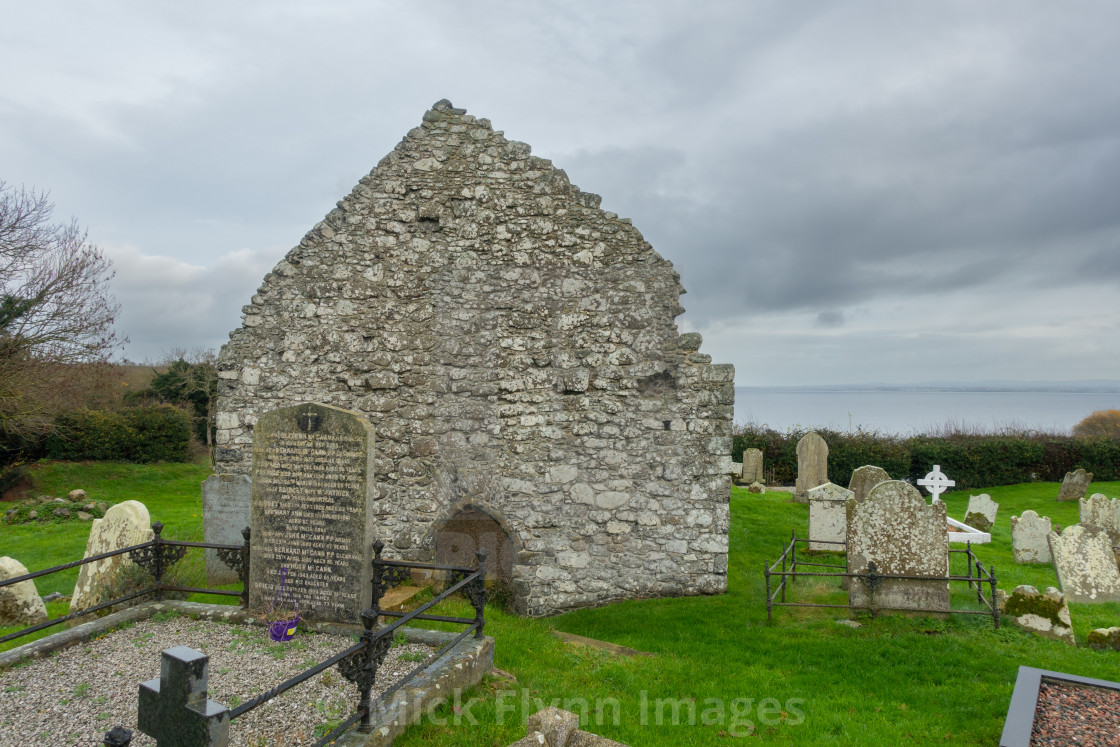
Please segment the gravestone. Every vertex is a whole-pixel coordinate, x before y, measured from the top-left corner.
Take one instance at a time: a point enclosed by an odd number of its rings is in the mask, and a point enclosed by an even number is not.
[[[796,450],[798,461],[798,471],[796,479],[794,495],[796,499],[807,501],[808,490],[828,482],[828,456],[829,450],[827,444],[821,436],[814,432],[809,432],[800,439],[797,445]]]
[[[742,466],[741,483],[749,485],[755,482],[764,482],[763,471],[763,452],[755,448],[744,449],[742,457]]]
[[[111,506],[101,519],[97,519],[92,522],[84,558],[147,542],[153,538],[150,515],[145,505],[139,501],[129,500]],[[101,604],[121,595],[125,589],[120,586],[128,581],[125,576],[135,565],[125,553],[89,563],[81,566],[68,611],[74,613]]]
[[[876,574],[928,577],[915,579],[877,579],[871,582],[864,578],[849,578],[849,605],[858,608],[949,612],[948,553],[949,548],[945,505],[942,501],[928,505],[916,488],[903,481],[889,481],[877,485],[863,501],[848,500],[847,505],[847,569],[849,573],[867,574],[873,565]]]
[[[808,490],[809,510],[809,549],[813,551],[823,551],[840,552],[844,550],[842,543],[846,541],[846,502],[854,496],[852,491],[829,482]]]
[[[1031,585],[1018,585],[1009,596],[1003,589],[997,591],[997,607],[1003,613],[1011,616],[1018,627],[1051,639],[1063,641],[1071,645],[1076,645],[1069,609],[1062,592],[1054,587],[1048,587],[1044,594]]]
[[[1012,536],[1013,559],[1017,563],[1051,563],[1052,559],[1048,541],[1048,537],[1052,530],[1052,525],[1049,517],[1040,517],[1034,510],[1026,510],[1021,517],[1013,515],[1010,520]]]
[[[157,747],[225,747],[229,741],[230,712],[228,708],[208,698],[208,655],[185,646],[178,646],[161,651],[160,677],[140,683],[137,710],[137,726],[140,731],[156,739]]]
[[[365,416],[322,404],[304,404],[267,412],[257,422],[254,438],[252,485],[252,558],[250,566],[250,611],[263,612],[278,592],[281,567],[288,567],[287,587],[305,620],[355,623],[362,611],[370,606],[375,516],[373,508],[373,429]]]
[[[202,484],[201,492],[204,517],[204,542],[239,546],[243,544],[242,530],[251,523],[251,481],[248,475],[224,473],[210,475]],[[207,582],[211,586],[234,583],[239,581],[237,573],[218,558],[217,550],[205,550]]]
[[[1072,525],[1059,534],[1051,532],[1048,538],[1055,569],[1063,592],[1067,600],[1076,603],[1090,603],[1120,601],[1120,575],[1107,533],[1101,529],[1079,525]]]
[[[1062,482],[1059,492],[1057,500],[1062,501],[1067,501],[1078,500],[1084,497],[1091,482],[1093,477],[1093,473],[1088,473],[1083,469],[1080,468],[1074,471],[1066,473]]]
[[[926,474],[924,478],[919,479],[915,482],[919,486],[925,487],[927,491],[932,497],[932,503],[936,503],[940,502],[940,495],[950,487],[955,487],[955,481],[948,478],[940,469],[940,465],[935,464],[930,472]]]
[[[34,580],[27,580],[0,588],[0,626],[15,626],[24,627],[44,622],[48,619],[46,607],[36,588]],[[8,556],[0,557],[0,582],[25,575],[29,572],[20,562]]]
[[[852,474],[848,488],[854,493],[853,497],[858,501],[862,501],[875,486],[891,479],[888,473],[880,467],[871,465],[865,465],[854,470]]]
[[[994,502],[988,494],[982,494],[970,497],[964,521],[965,524],[984,532],[988,531],[994,526],[998,510],[999,504]]]
[[[1080,499],[1079,504],[1080,523],[1084,526],[1092,526],[1105,530],[1108,534],[1113,547],[1120,545],[1120,499],[1111,499],[1097,492],[1090,497]]]
[[[733,484],[739,484],[741,479],[743,464],[731,461],[729,475],[731,476]]]

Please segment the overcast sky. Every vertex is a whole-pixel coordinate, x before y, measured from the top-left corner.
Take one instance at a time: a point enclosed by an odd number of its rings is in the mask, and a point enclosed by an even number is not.
[[[660,253],[675,264],[687,289],[680,327],[704,333],[704,353],[736,365],[738,386],[999,379],[1120,379],[1120,2],[668,2],[487,2],[101,2],[2,3],[0,53],[0,180],[50,190],[60,218],[76,217],[114,261],[129,359],[156,359],[173,346],[221,346],[265,273],[441,98],[448,98],[563,168],[580,188],[603,195],[603,207],[631,219]]]

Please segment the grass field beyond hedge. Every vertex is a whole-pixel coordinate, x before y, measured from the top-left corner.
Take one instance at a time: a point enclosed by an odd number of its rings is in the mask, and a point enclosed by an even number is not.
[[[423,719],[398,745],[507,745],[524,736],[524,717],[550,703],[581,712],[589,729],[630,745],[729,745],[740,739],[789,744],[996,744],[1019,665],[1029,665],[1107,679],[1120,678],[1120,653],[1077,648],[1019,631],[1006,619],[998,632],[989,618],[956,616],[948,620],[904,616],[860,617],[856,630],[839,624],[846,610],[783,608],[767,623],[762,567],[780,553],[792,530],[805,537],[808,509],[776,491],[756,496],[736,488],[732,492],[728,594],[717,596],[635,600],[543,619],[524,619],[488,607],[487,633],[496,639],[495,665],[516,677],[516,681],[490,676]],[[170,537],[201,537],[199,484],[207,469],[197,465],[50,465],[40,467],[36,476],[46,492],[61,493],[79,485],[99,500],[147,499],[153,516],[167,524]],[[1027,582],[1041,588],[1058,583],[1050,566],[1016,566],[1011,559],[1009,517],[1031,508],[1065,526],[1077,522],[1077,503],[1057,503],[1057,483],[1034,483],[986,490],[1001,506],[992,544],[975,548],[982,560],[995,566],[1001,589]],[[85,539],[72,530],[43,532],[0,525],[3,550],[34,568],[78,558]],[[1090,628],[1120,625],[1120,604],[1071,605],[1076,634],[1081,642]],[[650,657],[615,657],[596,650],[572,648],[549,635],[555,629],[606,640],[654,654]],[[802,580],[793,585],[796,599],[832,599],[839,593],[828,584]],[[950,516],[963,519],[968,493],[946,494]],[[1099,483],[1090,490],[1120,497],[1120,483]],[[469,606],[453,600],[441,612],[467,614]]]

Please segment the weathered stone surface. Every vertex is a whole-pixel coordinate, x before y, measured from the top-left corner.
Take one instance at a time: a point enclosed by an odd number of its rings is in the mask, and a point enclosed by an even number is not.
[[[732,366],[710,364],[697,333],[680,335],[673,319],[681,313],[679,276],[630,223],[599,209],[599,197],[572,186],[565,173],[481,120],[444,106],[435,109],[266,276],[218,360],[217,472],[247,474],[258,419],[267,411],[304,402],[323,402],[370,414],[377,433],[375,464],[377,532],[389,545],[386,555],[409,560],[434,559],[438,528],[467,505],[483,510],[502,525],[514,544],[513,590],[522,611],[537,615],[629,597],[723,592],[726,588],[729,477],[734,379]],[[587,552],[592,558],[586,568],[562,567],[561,552]],[[567,482],[551,477],[558,466],[573,467],[578,476]]]
[[[808,490],[809,510],[809,549],[815,551],[823,551],[840,552],[844,550],[843,544],[846,540],[846,502],[854,496],[852,491],[828,482]]]
[[[748,492],[755,494],[762,494],[766,492],[765,487],[761,482],[753,482],[748,487]]]
[[[1052,530],[1050,517],[1040,517],[1034,510],[1026,510],[1021,517],[1012,516],[1010,520],[1012,538],[1013,558],[1016,563],[1052,563],[1048,537]]]
[[[866,465],[853,470],[848,489],[852,491],[856,500],[863,501],[873,488],[879,484],[891,480],[889,474],[883,469],[877,466]]]
[[[92,521],[84,557],[89,557],[149,541],[154,537],[149,513],[145,505],[139,501],[127,500],[112,506],[106,511],[104,517]],[[123,591],[120,587],[125,581],[121,574],[134,566],[127,553],[86,564],[81,566],[69,609],[71,614],[113,599]]]
[[[755,448],[744,449],[742,458],[743,460],[742,464],[741,481],[745,484],[750,484],[756,482],[764,482],[763,469],[763,452]]]
[[[970,497],[964,523],[981,531],[987,532],[994,526],[999,506],[988,494],[982,494]]]
[[[1112,546],[1120,546],[1120,499],[1110,499],[1103,494],[1097,493],[1090,497],[1080,499],[1079,508],[1080,524],[1084,526],[1091,526],[1105,530],[1108,533]]]
[[[0,588],[0,626],[16,626],[25,627],[46,621],[48,616],[44,602],[38,593],[33,580],[28,580]],[[8,556],[0,557],[0,582],[27,574],[29,570],[18,561]]]
[[[798,461],[798,471],[796,479],[794,497],[803,500],[807,498],[808,490],[829,481],[827,472],[828,454],[828,447],[823,438],[814,432],[809,432],[799,440],[796,449]]]
[[[1048,536],[1051,553],[1062,590],[1067,600],[1080,603],[1120,601],[1120,575],[1107,533],[1101,529],[1079,525],[1066,527],[1060,535],[1054,532]]]
[[[1091,482],[1093,477],[1093,473],[1088,473],[1083,469],[1080,468],[1072,472],[1069,472],[1065,475],[1060,488],[1058,496],[1058,501],[1065,501],[1078,500],[1084,497]]]
[[[863,501],[850,500],[847,504],[847,568],[849,573],[867,573],[873,562],[878,575],[928,576],[932,579],[945,579],[948,571],[948,541],[945,503],[927,504],[917,489],[903,481],[888,481],[875,486]],[[875,590],[862,579],[852,578],[849,585],[850,604],[854,607],[877,609],[922,609],[947,612],[949,608],[949,588],[947,580],[904,579],[883,579]]]
[[[1015,588],[1009,596],[1004,590],[997,590],[997,601],[1000,611],[1013,617],[1014,623],[1019,627],[1049,638],[1066,642],[1072,645],[1076,645],[1069,609],[1062,592],[1054,587],[1048,587],[1045,593],[1040,593],[1034,586],[1020,585]]]
[[[71,490],[68,494],[68,497],[71,502],[79,503],[87,498],[87,494],[85,490],[80,489]]]
[[[232,545],[242,545],[244,541],[242,530],[250,525],[251,515],[252,483],[248,475],[223,473],[210,475],[201,485],[201,490],[204,520],[204,542]],[[235,583],[239,580],[237,574],[218,558],[217,551],[207,549],[205,553],[207,582],[210,586]]]
[[[260,417],[255,430],[252,482],[252,544],[249,609],[262,613],[277,594],[282,568],[288,568],[287,587],[304,620],[354,623],[371,603],[371,579],[375,520],[373,429],[365,415],[325,405],[305,404],[272,411]]]
[[[1087,637],[1087,642],[1090,647],[1103,650],[1110,649],[1120,651],[1120,627],[1112,627],[1108,628],[1100,628],[1092,630]]]
[[[741,477],[743,468],[743,464],[738,462],[731,462],[730,469],[729,475],[731,476],[733,484],[739,484]]]
[[[510,747],[628,747],[620,743],[579,729],[579,718],[577,714],[554,707],[550,707],[541,710],[527,718],[527,736],[511,744]]]

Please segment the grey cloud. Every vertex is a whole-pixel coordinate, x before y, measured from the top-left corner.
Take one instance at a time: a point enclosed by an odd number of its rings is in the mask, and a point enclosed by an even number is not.
[[[837,311],[822,311],[817,314],[815,321],[815,326],[825,328],[839,328],[844,325],[845,321],[843,312]]]

